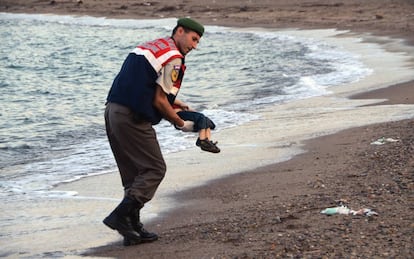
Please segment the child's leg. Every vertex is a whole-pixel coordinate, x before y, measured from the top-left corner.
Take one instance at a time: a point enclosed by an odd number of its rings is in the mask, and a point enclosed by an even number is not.
[[[211,140],[211,132],[210,128],[206,128],[208,129],[205,129],[205,138],[208,138],[206,139]]]
[[[207,134],[207,130],[205,129],[200,129],[198,133],[199,133],[199,138],[200,140],[209,139],[209,136]]]
[[[200,113],[188,111],[181,111],[176,113],[184,120],[194,121],[194,132],[198,131],[199,137],[196,142],[196,145],[200,147],[202,150],[214,153],[219,153],[220,149],[216,145],[216,143],[211,142],[211,129],[209,128],[214,128],[215,126],[213,122],[202,114]]]
[[[200,147],[202,150],[214,153],[219,153],[220,151],[220,149],[216,146],[217,142],[215,142],[211,141],[211,132],[210,128],[206,128],[208,129],[200,130],[199,133],[199,137],[196,142],[196,145]]]

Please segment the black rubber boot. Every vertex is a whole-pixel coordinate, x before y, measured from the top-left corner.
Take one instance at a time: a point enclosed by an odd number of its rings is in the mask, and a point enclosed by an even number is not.
[[[129,198],[125,197],[121,202],[110,215],[106,217],[103,221],[103,223],[112,229],[116,230],[125,238],[127,238],[137,244],[141,241],[141,237],[139,233],[135,229],[132,224],[132,217],[134,217],[134,213],[138,206],[138,202]]]
[[[145,242],[152,242],[158,240],[158,235],[154,233],[149,232],[143,228],[143,225],[140,220],[140,208],[139,208],[134,211],[134,212],[131,217],[131,222],[134,229],[140,236],[141,240],[140,239],[140,243]],[[135,241],[125,237],[123,242],[124,246],[136,245],[137,243]]]

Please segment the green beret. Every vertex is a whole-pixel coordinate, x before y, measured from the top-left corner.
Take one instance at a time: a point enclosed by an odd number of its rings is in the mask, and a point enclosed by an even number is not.
[[[189,18],[179,18],[177,22],[177,26],[181,26],[191,30],[197,33],[200,37],[202,36],[204,32],[204,26],[195,21]]]

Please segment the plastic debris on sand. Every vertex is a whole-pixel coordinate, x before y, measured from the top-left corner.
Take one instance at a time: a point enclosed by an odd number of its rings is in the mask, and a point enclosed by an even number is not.
[[[370,209],[366,208],[365,208],[358,210],[352,210],[345,206],[339,206],[337,207],[333,207],[327,208],[321,211],[322,214],[329,215],[339,214],[348,215],[355,215],[372,216],[376,216],[379,214],[374,211]]]
[[[372,145],[383,145],[387,143],[397,142],[399,141],[398,139],[388,138],[380,137],[382,138],[377,139],[377,140],[370,143]]]

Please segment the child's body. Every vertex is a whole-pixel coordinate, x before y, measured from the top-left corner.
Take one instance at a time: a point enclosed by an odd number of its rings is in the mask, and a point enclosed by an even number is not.
[[[192,110],[184,103],[176,99],[174,103],[174,109],[177,113],[180,118],[186,121],[190,121],[194,122],[193,132],[198,132],[199,136],[195,144],[200,147],[202,150],[214,153],[219,153],[220,149],[216,146],[217,142],[211,141],[211,131],[216,127],[213,121],[207,117],[203,114]]]

